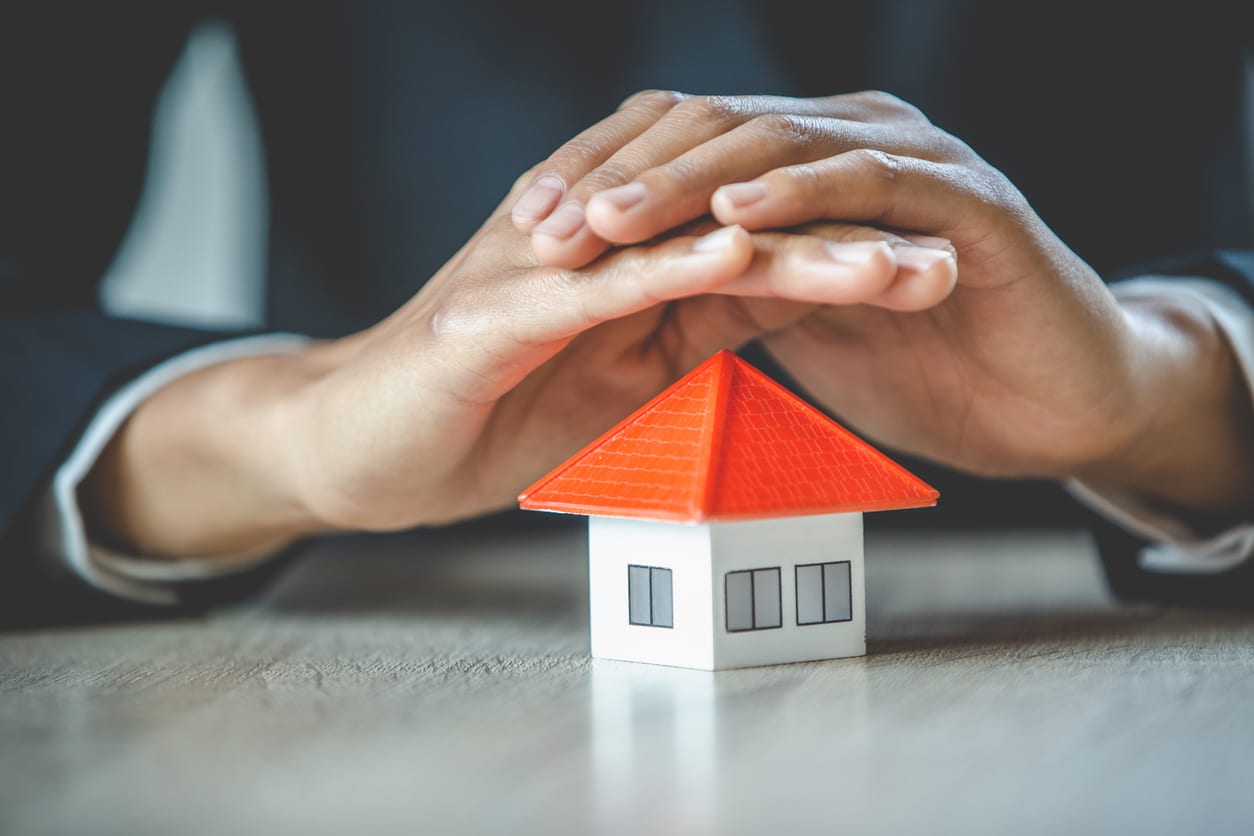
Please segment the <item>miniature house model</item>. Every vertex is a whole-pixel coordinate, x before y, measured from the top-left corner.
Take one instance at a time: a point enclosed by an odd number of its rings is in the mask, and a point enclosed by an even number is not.
[[[523,508],[589,515],[591,639],[592,656],[711,670],[864,655],[866,647],[862,512],[935,505],[937,492],[733,353],[717,353],[522,494]]]

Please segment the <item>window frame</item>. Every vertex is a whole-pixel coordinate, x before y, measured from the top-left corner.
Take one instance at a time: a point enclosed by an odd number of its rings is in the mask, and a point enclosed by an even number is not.
[[[782,629],[784,622],[782,604],[782,566],[773,566],[729,571],[724,574],[724,623],[725,631],[730,634],[753,632],[776,629]],[[755,574],[759,572],[769,572],[774,571],[777,577],[777,589],[779,620],[779,624],[757,627],[756,586]],[[750,582],[750,604],[751,626],[747,628],[731,628],[729,624],[730,610],[730,597],[728,588],[731,575],[748,574]]]
[[[665,567],[650,566],[639,564],[628,564],[627,568],[628,614],[628,626],[636,626],[651,627],[663,629],[674,629],[674,606],[673,573],[671,568]],[[647,569],[648,576],[649,622],[640,622],[633,620],[632,611],[632,596],[631,569]],[[671,613],[670,624],[657,624],[654,602],[654,572],[666,572],[671,592]]]
[[[829,561],[818,563],[796,564],[794,568],[794,596],[796,623],[797,627],[847,623],[853,621],[853,596],[852,561],[848,560],[841,561]],[[827,567],[842,565],[848,566],[848,610],[849,614],[848,618],[832,619],[827,619],[827,585],[826,581]],[[820,607],[823,616],[821,620],[801,622],[800,617],[800,600],[801,602],[799,575],[801,569],[818,567],[820,571],[819,581],[820,593]]]

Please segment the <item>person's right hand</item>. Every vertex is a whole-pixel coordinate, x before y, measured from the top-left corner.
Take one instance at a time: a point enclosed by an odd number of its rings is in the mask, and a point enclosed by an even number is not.
[[[871,305],[830,305],[762,340],[766,348],[812,397],[879,443],[980,475],[1083,480],[1113,493],[1134,494],[1145,504],[1231,519],[1254,502],[1254,435],[1249,391],[1226,337],[1206,308],[1183,297],[1119,301],[1093,269],[1052,232],[1008,178],[913,106],[885,93],[870,91],[803,100],[772,96],[691,96],[647,90],[550,156],[512,212],[516,227],[529,232],[538,259],[555,266],[577,267],[611,247],[640,243],[706,214],[757,232],[819,222],[875,224],[937,248],[914,252],[928,263],[957,262],[957,285],[934,282],[937,272],[904,277]],[[722,291],[760,293],[755,281],[735,281]]]
[[[176,556],[242,551],[279,544],[308,533],[333,529],[387,530],[456,520],[513,505],[516,493],[711,353],[796,322],[820,303],[874,304],[897,277],[897,253],[911,245],[897,236],[853,225],[816,225],[806,234],[718,229],[711,221],[663,240],[612,252],[580,270],[541,266],[507,214],[520,192],[517,187],[481,230],[416,296],[384,321],[352,337],[315,345],[297,357],[263,357],[222,364],[178,380],[145,402],[115,439],[83,488],[85,512],[101,539],[153,555]],[[738,278],[759,288],[753,299],[717,293]],[[952,259],[937,280],[952,287]]]

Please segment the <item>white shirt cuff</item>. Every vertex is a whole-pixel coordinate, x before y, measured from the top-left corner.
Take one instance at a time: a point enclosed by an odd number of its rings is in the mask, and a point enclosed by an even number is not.
[[[117,390],[100,408],[66,461],[57,470],[37,509],[36,530],[41,554],[55,566],[66,570],[102,591],[143,603],[173,605],[179,602],[178,585],[237,573],[265,561],[276,552],[272,549],[244,553],[175,560],[162,560],[118,553],[90,541],[85,531],[76,490],[122,424],[147,398],[176,379],[213,365],[246,357],[299,352],[309,339],[291,334],[272,334],[230,340],[191,350],[161,363]]]
[[[1133,494],[1090,487],[1078,481],[1070,481],[1066,487],[1077,499],[1123,528],[1151,542],[1139,555],[1140,568],[1157,573],[1192,574],[1213,574],[1227,571],[1247,561],[1254,553],[1254,523],[1243,522],[1215,536],[1202,537],[1181,518],[1148,507]],[[1160,298],[1185,299],[1201,305],[1213,319],[1230,344],[1249,391],[1254,394],[1254,312],[1241,296],[1227,287],[1209,280],[1154,277],[1148,276],[1114,284],[1111,289],[1120,300]]]

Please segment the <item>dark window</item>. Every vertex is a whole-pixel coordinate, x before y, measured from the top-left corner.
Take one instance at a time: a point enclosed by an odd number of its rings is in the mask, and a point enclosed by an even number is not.
[[[727,573],[725,580],[726,628],[730,633],[782,627],[781,573],[779,568],[767,568]]]
[[[629,599],[629,623],[633,625],[661,627],[669,628],[673,627],[672,576],[671,569],[633,565],[628,565]]]
[[[800,565],[796,569],[797,622],[798,626],[850,621],[852,617],[851,572],[850,561]]]

